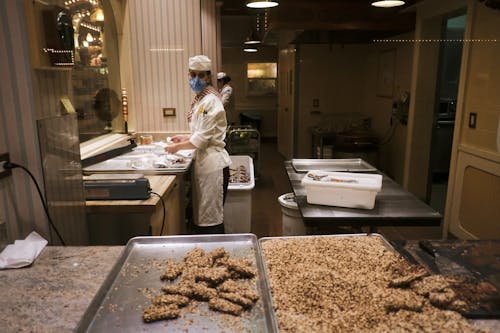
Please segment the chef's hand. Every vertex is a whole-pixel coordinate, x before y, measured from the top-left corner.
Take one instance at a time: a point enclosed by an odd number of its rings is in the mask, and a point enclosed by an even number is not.
[[[176,135],[172,137],[171,136],[171,141],[175,143],[177,143],[189,140],[190,135]]]
[[[165,151],[171,154],[175,154],[179,149],[179,145],[174,143],[175,144],[171,144],[165,147]]]

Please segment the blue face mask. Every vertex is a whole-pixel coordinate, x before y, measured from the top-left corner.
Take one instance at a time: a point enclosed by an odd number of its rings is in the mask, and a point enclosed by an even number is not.
[[[189,80],[189,83],[193,91],[197,93],[197,94],[201,92],[207,85],[207,82],[203,81],[198,77],[196,75],[196,77]]]

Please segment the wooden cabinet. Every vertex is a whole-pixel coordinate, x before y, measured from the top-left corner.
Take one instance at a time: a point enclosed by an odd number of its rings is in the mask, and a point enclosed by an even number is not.
[[[148,177],[153,192],[159,195],[153,194],[146,200],[100,200],[86,201],[86,214],[89,227],[89,237],[91,245],[125,245],[130,238],[138,236],[160,235],[163,222],[164,224],[162,235],[177,235],[185,232],[183,213],[182,181],[181,176],[169,175],[152,175]]]

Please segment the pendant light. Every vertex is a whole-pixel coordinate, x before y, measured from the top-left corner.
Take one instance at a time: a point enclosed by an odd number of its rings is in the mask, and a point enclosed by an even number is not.
[[[260,16],[258,13],[256,16],[256,20],[255,27],[251,28],[250,29],[250,35],[245,39],[244,44],[248,46],[249,45],[254,45],[261,44],[261,35],[260,30],[261,32],[260,21]]]
[[[270,8],[278,6],[279,4],[278,0],[247,0],[246,6],[250,8],[260,8],[258,9],[266,8]]]
[[[405,1],[397,0],[379,0],[377,1],[372,1],[371,4],[372,6],[386,8],[401,6],[405,4]]]
[[[250,46],[249,47],[245,46],[243,50],[245,52],[249,53],[253,53],[258,52],[258,49]]]
[[[245,45],[251,45],[260,44],[261,42],[260,38],[258,37],[256,31],[252,29],[250,36],[248,36],[244,42]]]

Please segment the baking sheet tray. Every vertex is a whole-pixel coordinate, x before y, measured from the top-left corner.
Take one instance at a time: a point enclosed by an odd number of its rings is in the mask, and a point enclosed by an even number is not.
[[[376,233],[359,233],[355,234],[338,234],[328,235],[306,236],[292,236],[270,237],[263,237],[259,239],[259,244],[261,248],[262,244],[269,241],[281,239],[281,240],[292,239],[300,239],[323,238],[349,238],[370,237],[374,237],[379,238],[389,251],[396,253],[397,252],[387,239],[380,234]],[[265,262],[263,257],[264,267],[264,271],[266,279],[269,284],[269,276]]]
[[[311,170],[331,171],[344,172],[374,172],[378,170],[368,163],[358,157],[357,159],[292,159],[292,165],[296,172],[303,173],[307,172]]]
[[[277,325],[272,308],[270,292],[264,271],[260,247],[254,234],[233,234],[231,235],[203,235],[183,236],[137,237],[130,240],[114,267],[89,306],[78,326],[77,332],[233,332],[277,332]],[[146,323],[142,322],[142,312],[144,307],[150,305],[150,300],[145,296],[146,287],[159,295],[161,286],[169,283],[160,281],[160,275],[165,270],[158,265],[167,259],[182,260],[187,253],[195,247],[210,251],[218,247],[224,247],[231,257],[245,258],[251,261],[259,273],[255,281],[260,298],[246,317],[242,315],[240,324],[231,327],[229,317],[233,321],[236,317],[209,310],[206,302],[200,302],[196,313],[185,312],[177,319]]]
[[[157,168],[149,166],[153,158],[148,154],[144,154],[145,161],[141,167],[136,162],[143,158],[140,154],[125,154],[88,166],[83,169],[83,174],[102,173],[127,173],[136,172],[144,174],[169,174],[186,172],[189,168],[192,162],[192,158],[186,158],[186,163],[179,163],[174,166],[170,166],[163,168]]]
[[[272,237],[263,237],[258,240],[260,245],[265,242],[272,240],[283,239],[297,239],[326,238],[349,238],[354,237],[352,238],[363,237],[374,237],[379,238],[382,242],[387,248],[387,249],[396,253],[397,252],[387,239],[380,234],[376,233],[358,233],[354,234],[338,234],[328,235],[306,236],[294,236]],[[267,270],[265,270],[267,278]],[[264,264],[264,270],[266,267]]]
[[[474,298],[478,299],[474,307],[461,312],[466,318],[496,319],[500,318],[500,240],[431,240],[429,241],[436,249],[439,256],[444,257],[462,267],[455,275],[464,277],[463,268],[468,272],[467,276],[469,281],[463,285],[463,292],[468,293],[467,289],[469,282],[472,286],[477,285],[491,284],[497,291],[493,293],[484,294],[481,298],[481,290],[474,290]],[[436,259],[423,250],[418,244],[418,242],[408,242],[404,247],[406,251],[433,274],[438,274],[442,264],[436,262]],[[453,270],[451,270],[450,274],[453,274]]]

